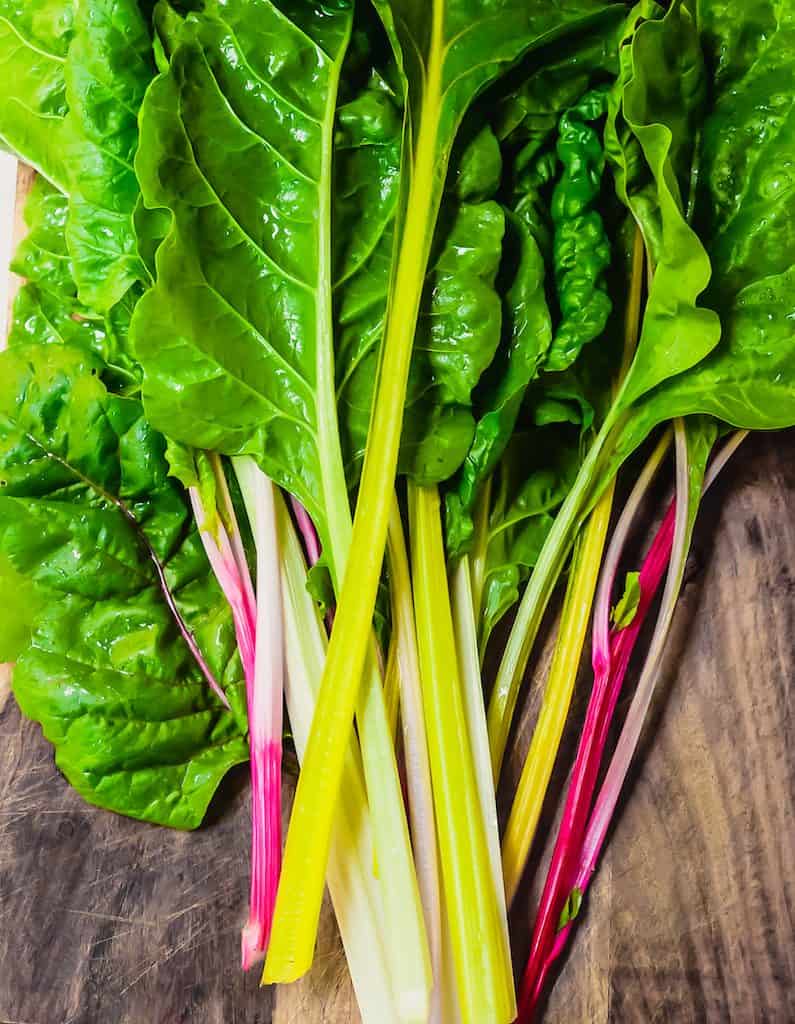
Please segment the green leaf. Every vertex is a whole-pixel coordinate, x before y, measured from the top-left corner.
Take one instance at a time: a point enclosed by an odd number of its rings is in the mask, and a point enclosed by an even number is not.
[[[133,164],[138,144],[138,114],[145,90],[155,73],[150,35],[136,0],[93,0],[76,5],[73,37],[70,43],[66,68],[66,85],[69,110],[66,122],[68,144],[65,155],[69,176],[70,207],[67,234],[81,300],[87,306],[104,313],[117,303],[134,283],[147,280],[148,276],[138,252],[133,216],[140,193]]]
[[[644,4],[630,23],[621,55],[621,75],[608,118],[605,135],[608,157],[613,161],[619,195],[635,215],[656,265],[647,301],[638,348],[615,409],[624,410],[660,382],[699,363],[716,346],[721,329],[714,312],[696,305],[709,282],[711,269],[706,249],[685,219],[681,178],[688,177],[692,148],[703,113],[705,94],[703,60],[694,21],[686,5],[675,1],[661,20],[645,20]],[[638,190],[643,196],[643,204],[635,201]],[[644,162],[638,160],[637,145]]]
[[[558,424],[535,430],[532,435],[522,431],[515,433],[498,467],[489,520],[479,631],[479,646],[482,654],[496,624],[519,599],[520,589],[536,562],[554,520],[554,515],[568,493],[580,464],[580,430]]]
[[[64,157],[66,134],[64,120],[68,109],[64,73],[67,50],[72,35],[73,5],[66,0],[0,0],[0,148],[7,149],[38,170],[62,191],[68,191],[69,180]]]
[[[104,317],[83,305],[77,298],[72,263],[68,253],[65,233],[69,201],[43,178],[37,178],[26,205],[25,216],[29,232],[18,248],[11,266],[14,271],[28,279],[15,298],[8,340],[9,347],[33,343],[69,345],[100,357],[104,365],[102,371],[104,381],[114,389],[137,390],[138,367],[131,354],[128,334],[133,297],[130,293]]]
[[[501,207],[492,201],[443,209],[438,230],[444,240],[429,266],[426,283],[426,298],[418,317],[407,390],[405,416],[398,469],[424,486],[447,479],[458,469],[473,439],[474,421],[471,410],[473,390],[493,358],[501,333],[501,305],[494,283],[501,256],[505,220]]]
[[[145,423],[139,402],[110,394],[100,381],[97,360],[68,347],[17,346],[0,356],[0,546],[15,570],[35,585],[42,598],[27,649],[21,653],[14,674],[14,690],[23,712],[41,723],[45,736],[56,746],[56,762],[71,783],[90,802],[134,817],[182,828],[197,827],[221,778],[231,766],[246,759],[244,688],[229,609],[211,573],[184,496],[167,475],[163,439]],[[236,710],[234,715],[225,710],[211,691],[179,632],[163,595],[148,546],[157,557],[183,617]]]
[[[426,278],[408,385],[398,470],[426,484],[446,479],[460,466],[473,433],[472,391],[493,356],[499,337],[501,313],[493,282],[500,262],[504,215],[495,203],[485,201],[499,180],[501,160],[495,136],[485,127],[465,146],[451,170],[434,253]],[[373,70],[364,88],[338,109],[335,143],[335,182],[334,195],[336,372],[340,428],[350,487],[357,483],[366,445],[386,311],[399,184],[401,130],[400,105],[380,72]],[[348,64],[362,60],[358,52],[349,57]],[[371,60],[382,60],[375,47]]]
[[[75,299],[76,289],[71,262],[66,244],[65,229],[68,212],[68,199],[44,178],[38,175],[25,203],[24,218],[28,232],[18,246],[10,266],[13,272],[46,290],[69,301]]]
[[[603,219],[595,204],[600,194],[605,161],[600,134],[592,123],[603,117],[607,104],[607,87],[599,87],[588,92],[561,117],[556,151],[564,170],[553,191],[551,210],[554,227],[553,253],[557,294],[561,315],[545,363],[547,370],[564,371],[574,362],[582,347],[603,332],[612,308],[605,284],[605,273],[611,263],[611,250]]]
[[[599,26],[546,48],[541,66],[534,54],[508,75],[494,113],[494,98],[488,93],[480,105],[487,111],[502,142],[506,167],[504,188],[508,190],[505,239],[498,288],[503,294],[503,335],[500,347],[476,395],[477,421],[473,439],[454,490],[446,496],[446,539],[449,552],[454,559],[470,548],[474,530],[472,515],[482,484],[493,471],[512,434],[527,387],[536,376],[552,341],[552,319],[547,303],[545,262],[552,260],[552,226],[548,192],[555,173],[555,154],[550,149],[561,114],[578,101],[593,83],[615,77],[618,72],[617,40],[625,12],[615,7],[600,20]],[[552,413],[553,421],[560,419],[558,410]]]
[[[329,218],[332,134],[339,70],[350,30],[350,12],[344,8],[332,14],[310,4],[293,23],[269,0],[235,3],[208,3],[203,13],[188,16],[172,43],[170,68],[149,89],[141,113],[141,140],[136,163],[146,205],[171,212],[171,226],[157,254],[157,282],[136,307],[133,324],[135,347],[144,369],[143,399],[149,419],[168,436],[189,445],[231,454],[254,454],[270,477],[296,495],[309,511],[327,549],[331,532],[328,515],[348,514],[345,481],[339,468],[330,293],[331,265]],[[280,40],[282,58],[276,65],[271,54],[274,39]]]
[[[611,622],[614,629],[621,630],[629,626],[636,616],[641,594],[639,584],[640,576],[639,572],[627,572],[623,594],[611,611]]]
[[[3,627],[0,633],[0,663],[14,662],[28,645],[35,622],[42,609],[42,595],[28,578],[17,571],[6,553],[0,550],[0,600],[4,609]]]
[[[730,424],[751,429],[781,428],[795,424],[795,344],[793,290],[795,283],[795,194],[792,187],[795,156],[795,16],[788,6],[764,0],[733,10],[712,2],[699,3],[699,17],[707,55],[716,72],[701,138],[698,184],[694,222],[713,261],[713,278],[703,300],[721,317],[722,341],[698,366],[663,383],[647,397],[621,439],[625,449],[635,447],[637,437],[668,417],[706,412]]]

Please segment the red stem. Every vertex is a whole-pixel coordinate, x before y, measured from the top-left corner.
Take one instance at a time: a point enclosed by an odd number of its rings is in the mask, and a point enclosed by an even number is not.
[[[590,748],[593,758],[583,769],[588,781],[582,787],[583,801],[587,793],[587,803],[578,810],[577,821],[583,823],[575,845],[569,846],[559,854],[566,870],[559,869],[560,886],[547,898],[551,907],[557,906],[557,917],[549,917],[549,924],[555,924],[572,889],[576,887],[584,894],[593,874],[595,860],[585,878],[581,877],[577,859],[584,836],[587,816],[601,764],[617,702],[621,692],[631,656],[646,617],[664,576],[670,557],[674,533],[675,505],[672,501],[656,534],[640,571],[639,580],[640,597],[636,614],[629,626],[621,630],[612,630],[610,638],[611,669],[605,691],[597,697],[595,682],[588,713],[596,699],[601,705],[594,713],[596,734]],[[530,957],[523,980],[518,1021],[522,1024],[532,1021],[549,972],[564,949],[574,922],[570,921],[564,928],[550,936],[548,926],[545,932],[547,946],[538,950],[535,961]],[[554,854],[561,842],[562,826]],[[571,785],[566,803],[573,797]],[[551,881],[548,875],[544,895]],[[584,731],[589,725],[587,716]]]

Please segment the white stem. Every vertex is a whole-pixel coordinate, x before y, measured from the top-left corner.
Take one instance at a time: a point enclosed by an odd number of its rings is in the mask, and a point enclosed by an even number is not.
[[[464,706],[480,804],[494,884],[497,909],[500,916],[506,948],[510,949],[505,890],[496,804],[494,775],[492,767],[477,639],[477,628],[473,602],[469,558],[464,555],[453,572],[451,595],[459,669],[461,676]]]
[[[249,701],[249,724],[252,746],[274,740],[281,742],[282,726],[284,661],[284,644],[278,538],[276,523],[273,484],[250,457],[236,457],[233,462],[255,539],[257,568],[256,579],[256,643],[254,692]]]
[[[373,874],[374,852],[371,823],[360,759],[353,738],[346,756],[329,857],[327,880],[363,1024],[398,1024],[385,945],[379,883]],[[299,760],[303,762],[326,656],[327,636],[318,611],[306,587],[306,567],[301,545],[283,500],[280,495],[276,500],[282,555],[282,591],[286,637],[287,669],[285,693],[292,732]]]
[[[429,1021],[433,1024],[444,1024],[441,1001],[443,984],[442,966],[441,891],[435,819],[429,757],[426,735],[413,603],[407,553],[399,508],[395,497],[391,511],[388,536],[389,561],[392,577],[393,642],[397,658],[403,740],[413,848],[424,915],[433,977]]]

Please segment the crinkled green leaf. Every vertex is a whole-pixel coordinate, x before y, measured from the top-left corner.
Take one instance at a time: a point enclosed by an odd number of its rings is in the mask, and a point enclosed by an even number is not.
[[[423,483],[446,480],[458,467],[472,438],[472,390],[492,358],[499,339],[501,312],[493,284],[501,254],[504,217],[495,203],[483,202],[498,185],[501,161],[496,138],[485,128],[464,148],[451,171],[450,187],[437,233],[438,241],[427,276],[408,384],[399,469]],[[399,103],[381,76],[374,73],[364,90],[339,108],[335,155],[335,240],[338,402],[347,476],[352,485],[357,481],[366,444],[387,301],[399,187],[401,124]]]
[[[710,278],[710,261],[704,246],[684,217],[683,187],[688,184],[692,147],[704,112],[705,72],[694,20],[686,5],[676,0],[661,20],[644,20],[647,14],[643,3],[631,23],[621,53],[621,74],[604,135],[609,157],[613,162],[619,194],[635,215],[657,265],[645,309],[638,348],[616,408],[625,409],[660,382],[699,363],[716,346],[721,328],[715,313],[698,305]],[[635,200],[636,190],[642,193],[644,202],[639,206]],[[637,146],[644,159],[640,164]]]
[[[100,380],[98,361],[70,347],[18,346],[0,356],[0,546],[12,565],[45,595],[26,650],[21,653],[14,674],[14,691],[24,713],[40,722],[46,736],[55,745],[57,765],[88,801],[131,816],[183,828],[197,827],[218,784],[230,766],[246,760],[244,688],[229,609],[212,575],[183,493],[167,474],[163,439],[146,424],[139,402],[110,394]],[[168,608],[143,537],[159,559],[183,617],[236,710],[234,715],[225,710],[211,691],[180,633]]]
[[[552,196],[551,211],[554,228],[553,251],[557,297],[561,315],[545,361],[546,369],[553,371],[563,371],[573,363],[583,346],[598,337],[605,328],[612,306],[605,284],[605,274],[611,262],[611,250],[603,218],[596,204],[601,191],[605,160],[598,126],[593,124],[605,114],[607,102],[607,87],[602,86],[589,91],[561,116],[556,151],[563,169]]]
[[[703,302],[719,313],[722,329],[721,342],[700,364],[664,382],[646,397],[622,436],[622,446],[631,450],[642,436],[663,419],[693,413],[708,413],[732,425],[754,429],[779,428],[795,424],[795,171],[795,13],[790,5],[764,0],[737,7],[701,0],[699,11],[702,40],[715,75],[701,137],[694,223],[710,254],[714,272]]]
[[[471,515],[483,483],[495,467],[512,434],[527,387],[536,376],[552,341],[552,318],[547,302],[547,263],[552,261],[552,221],[548,194],[556,172],[556,159],[552,145],[561,114],[579,100],[591,84],[612,80],[618,72],[618,31],[625,14],[618,6],[605,13],[597,26],[546,48],[541,59],[535,54],[509,74],[496,104],[488,94],[482,104],[502,141],[505,164],[503,188],[506,205],[506,231],[498,288],[503,295],[503,341],[476,397],[477,421],[473,440],[453,491],[446,496],[446,538],[449,552],[454,558],[468,549],[475,531]],[[560,409],[552,411],[552,421],[559,421]],[[542,415],[536,402],[535,416]]]
[[[155,74],[150,34],[137,0],[93,0],[76,5],[73,36],[69,48],[66,72],[68,106],[66,163],[68,168],[70,203],[67,236],[82,303],[103,313],[115,305],[135,283],[148,277],[138,252],[133,216],[140,193],[133,164],[138,142],[138,114],[145,90]]]
[[[0,147],[7,149],[38,170],[62,191],[67,191],[69,179],[65,161],[65,118],[68,108],[64,73],[67,51],[72,34],[73,4],[66,0],[0,0]]]

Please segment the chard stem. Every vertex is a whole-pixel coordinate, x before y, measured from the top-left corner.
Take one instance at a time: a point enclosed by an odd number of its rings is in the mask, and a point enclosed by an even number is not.
[[[252,833],[252,859],[249,920],[242,933],[241,946],[244,971],[264,957],[270,935],[281,864],[281,777],[284,659],[284,639],[280,571],[280,557],[273,484],[250,457],[237,457],[233,462],[255,540],[257,567],[255,668],[253,679],[247,679],[247,697],[252,786],[251,809]]]

